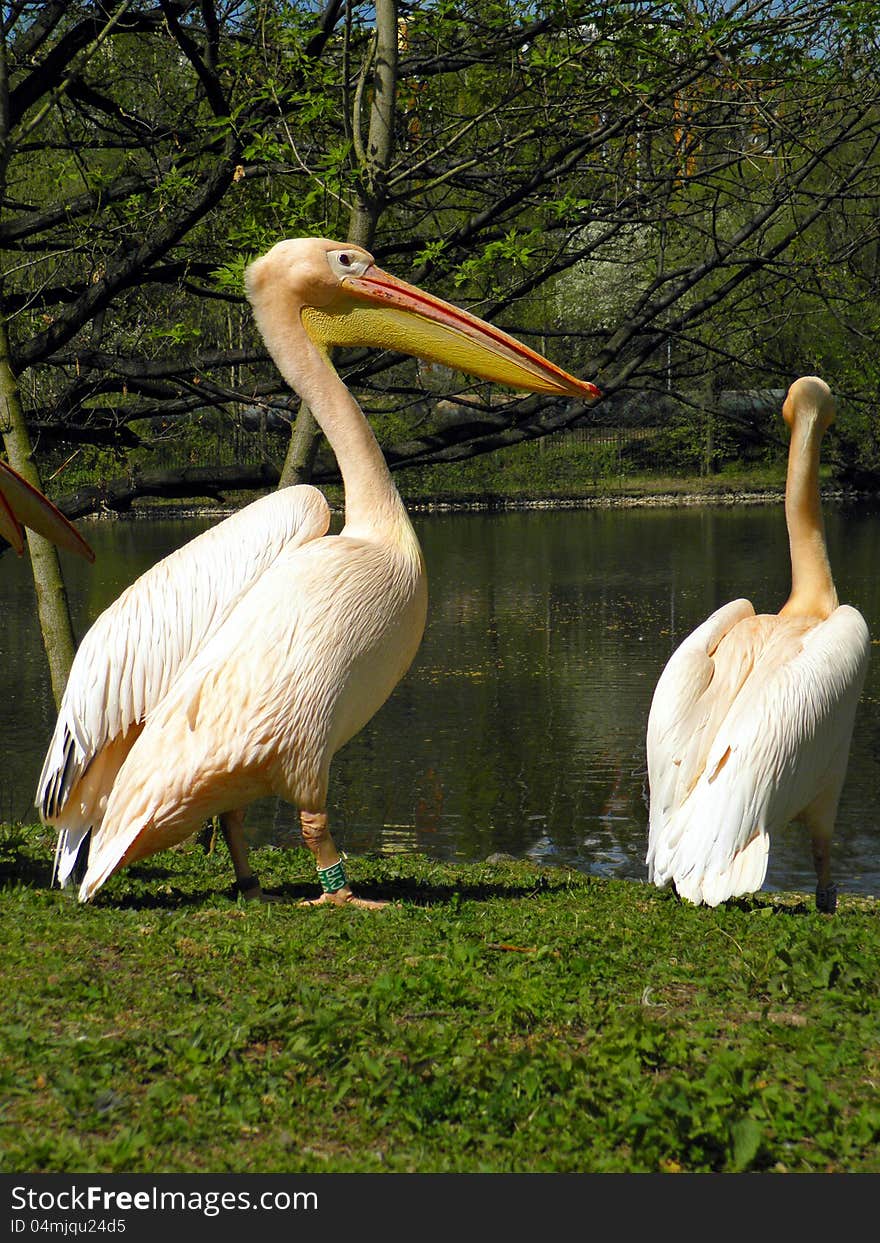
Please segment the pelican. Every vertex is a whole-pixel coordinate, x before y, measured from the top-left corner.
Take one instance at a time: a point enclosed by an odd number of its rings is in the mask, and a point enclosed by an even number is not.
[[[90,562],[94,562],[94,552],[77,530],[51,502],[6,463],[0,460],[0,534],[21,557],[24,550],[24,526],[28,527],[60,547],[84,557]]]
[[[791,593],[778,614],[756,615],[751,602],[740,598],[719,608],[678,647],[658,680],[647,723],[647,754],[650,801],[647,864],[649,877],[659,888],[671,883],[682,899],[714,906],[729,898],[758,891],[765,879],[771,835],[793,821],[801,821],[809,833],[817,878],[816,905],[821,912],[834,913],[838,890],[831,880],[831,839],[847,764],[856,708],[868,665],[870,645],[866,623],[855,607],[839,605],[827,554],[819,491],[820,442],[835,416],[835,404],[827,383],[810,375],[791,384],[781,411],[790,433],[785,505],[791,560]]]
[[[336,456],[345,489],[345,523],[339,535],[327,535],[330,511],[322,494],[310,486],[289,487],[257,501],[154,566],[98,618],[77,652],[39,784],[37,802],[43,821],[59,828],[55,875],[62,884],[71,877],[85,839],[91,836],[78,898],[88,902],[118,869],[183,840],[214,815],[220,817],[241,894],[263,896],[250,867],[243,829],[245,807],[258,796],[277,795],[298,807],[304,841],[314,855],[321,892],[314,904],[385,905],[354,897],[328,823],[326,805],[331,758],[377,711],[409,667],[422,638],[427,606],[426,567],[414,532],[368,420],[329,362],[329,349],[341,345],[368,345],[411,353],[514,388],[594,400],[600,393],[489,324],[381,271],[365,249],[323,239],[282,240],[246,269],[246,288],[259,330],[282,376],[311,408]]]

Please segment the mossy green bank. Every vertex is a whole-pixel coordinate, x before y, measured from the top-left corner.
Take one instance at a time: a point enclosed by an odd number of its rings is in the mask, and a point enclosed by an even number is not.
[[[114,876],[88,908],[49,887],[53,838],[42,828],[0,828],[0,934],[3,943],[4,995],[0,1025],[0,1138],[3,1172],[333,1172],[880,1171],[880,909],[874,899],[843,896],[836,917],[818,915],[809,896],[761,894],[714,910],[689,907],[646,885],[511,862],[456,866],[413,856],[352,858],[348,869],[362,895],[392,900],[383,912],[297,906],[318,891],[306,851],[263,848],[253,854],[265,887],[283,901],[260,906],[232,898],[231,869],[222,849],[207,855],[194,841]]]

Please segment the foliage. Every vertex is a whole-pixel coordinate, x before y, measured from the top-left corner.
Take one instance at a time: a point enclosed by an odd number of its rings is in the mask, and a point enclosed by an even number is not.
[[[394,901],[383,913],[296,908],[295,900],[315,894],[314,874],[305,852],[262,848],[256,861],[265,884],[286,902],[256,907],[231,900],[229,861],[191,846],[162,854],[111,879],[93,906],[83,908],[48,887],[52,844],[44,830],[8,828],[2,837],[0,917],[7,974],[16,980],[0,1029],[0,1076],[6,1101],[2,1122],[4,1171],[349,1172],[877,1171],[880,1110],[878,1091],[878,925],[875,899],[844,899],[835,918],[819,916],[805,896],[761,894],[714,910],[686,906],[650,887],[510,862],[453,866],[415,856],[350,860],[360,892]]]
[[[229,422],[287,396],[256,337],[241,293],[244,263],[280,236],[301,233],[345,237],[366,200],[376,211],[374,250],[381,263],[511,328],[571,370],[597,379],[608,399],[629,391],[783,387],[798,373],[821,371],[854,412],[851,430],[840,439],[841,467],[870,480],[877,468],[861,426],[874,420],[873,324],[877,317],[879,75],[869,7],[800,0],[788,5],[719,6],[707,0],[627,6],[568,2],[400,6],[391,157],[379,170],[365,140],[367,114],[376,94],[373,6],[251,0],[246,4],[135,0],[120,14],[105,4],[32,2],[12,6],[5,47],[9,100],[0,221],[3,311],[39,451],[53,470],[82,442],[135,451],[134,437],[146,444],[211,407]],[[537,399],[523,427],[519,405],[464,430],[431,418],[389,445],[397,465],[451,462],[552,433],[589,414],[578,403]],[[422,372],[387,357],[348,357],[339,363],[369,405],[394,410],[403,422],[431,394]],[[701,427],[691,425],[690,458],[705,467],[726,456],[721,427],[708,453]]]

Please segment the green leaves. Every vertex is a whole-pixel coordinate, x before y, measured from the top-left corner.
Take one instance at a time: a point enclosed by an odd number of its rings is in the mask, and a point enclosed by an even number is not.
[[[162,341],[178,347],[185,345],[192,345],[198,342],[202,334],[199,326],[180,321],[176,323],[155,324],[150,326],[145,330],[144,339],[151,342]]]
[[[500,239],[484,246],[481,253],[465,260],[459,265],[454,278],[457,287],[471,283],[484,290],[497,293],[503,290],[517,270],[528,268],[537,244],[537,231],[521,232],[513,227]]]

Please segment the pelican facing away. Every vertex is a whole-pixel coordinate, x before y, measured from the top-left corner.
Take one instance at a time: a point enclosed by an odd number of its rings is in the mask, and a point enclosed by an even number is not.
[[[426,616],[427,588],[422,552],[367,419],[329,362],[328,350],[335,345],[369,345],[411,353],[514,388],[593,399],[600,393],[479,319],[380,271],[367,251],[318,238],[281,241],[247,269],[246,287],[261,334],[282,375],[312,410],[335,453],[345,487],[345,524],[339,535],[326,535],[330,513],[322,494],[308,486],[287,488],[260,499],[152,567],[97,619],[78,650],[39,783],[37,802],[43,820],[59,828],[56,873],[62,884],[71,878],[83,841],[91,834],[80,899],[87,902],[117,869],[185,839],[213,815],[220,815],[241,892],[255,897],[261,891],[249,868],[243,829],[244,808],[257,797],[275,794],[299,807],[303,838],[315,857],[324,902],[379,906],[353,896],[328,826],[326,807],[330,763],[334,753],[372,717],[405,673],[419,646]]]
[[[817,877],[816,904],[820,911],[834,913],[838,888],[831,882],[830,849],[838,803],[845,776],[856,707],[867,670],[870,646],[867,625],[858,610],[838,603],[827,555],[819,492],[819,442],[836,415],[833,398],[825,381],[808,375],[792,383],[782,409],[790,438],[785,504],[792,568],[792,592],[778,614],[756,615],[750,602],[741,598],[719,608],[678,647],[658,680],[646,728],[650,805],[647,862],[649,879],[661,887],[672,883],[681,898],[714,906],[729,898],[757,891],[765,879],[771,834],[798,819],[808,829]]]
[[[0,460],[0,534],[21,557],[24,550],[24,525],[61,547],[94,562],[94,551],[76,529],[53,504],[6,463]]]

